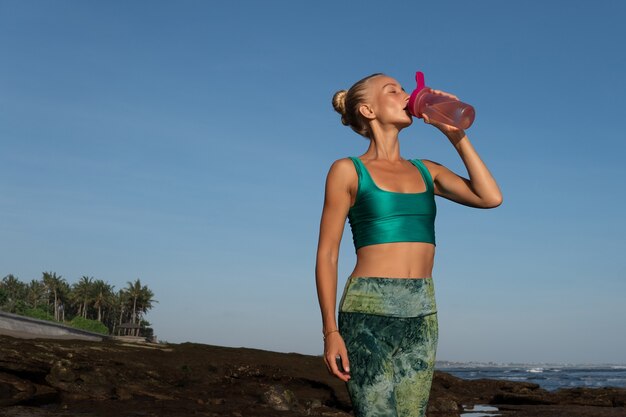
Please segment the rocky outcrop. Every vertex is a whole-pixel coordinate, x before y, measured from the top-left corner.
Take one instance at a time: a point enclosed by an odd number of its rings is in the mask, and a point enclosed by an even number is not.
[[[453,401],[456,405],[469,404],[488,404],[496,406],[502,415],[529,416],[547,416],[551,417],[560,416],[577,417],[626,416],[626,389],[620,388],[580,388],[562,389],[555,391],[548,391],[533,383],[485,379],[469,380],[464,380],[442,372],[436,372],[431,393],[430,412],[451,410]],[[438,403],[443,401],[446,407],[439,409]]]
[[[282,353],[246,348],[234,348],[190,343],[174,344],[135,344],[112,340],[97,342],[74,340],[20,339],[0,335],[0,416],[151,416],[273,416],[351,416],[351,405],[344,383],[328,374],[321,357],[291,353]],[[498,407],[500,415],[567,417],[590,416],[599,417],[626,416],[626,389],[576,389],[547,392],[535,384],[489,380],[466,381],[442,372],[435,372],[428,416],[450,417],[459,415],[465,404],[492,404]]]

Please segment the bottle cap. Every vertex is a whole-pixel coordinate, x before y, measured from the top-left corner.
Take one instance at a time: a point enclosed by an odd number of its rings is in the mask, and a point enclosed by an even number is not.
[[[408,107],[412,114],[415,104],[415,103],[417,96],[422,89],[425,88],[424,74],[420,71],[416,71],[416,76],[415,78],[417,83],[417,87],[415,89],[411,94],[409,100]],[[414,116],[421,118],[420,116],[416,115]]]

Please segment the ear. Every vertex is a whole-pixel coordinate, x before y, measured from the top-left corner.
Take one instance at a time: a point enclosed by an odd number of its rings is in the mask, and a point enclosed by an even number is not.
[[[375,114],[373,110],[369,104],[361,104],[358,109],[361,114],[367,119],[371,120],[375,118]]]

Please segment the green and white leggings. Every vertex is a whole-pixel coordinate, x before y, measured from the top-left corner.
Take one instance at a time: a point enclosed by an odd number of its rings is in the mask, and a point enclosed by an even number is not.
[[[346,383],[355,417],[423,417],[426,411],[433,376],[438,338],[438,320],[432,278],[349,277],[340,301],[338,317],[338,327],[346,345],[351,377]]]

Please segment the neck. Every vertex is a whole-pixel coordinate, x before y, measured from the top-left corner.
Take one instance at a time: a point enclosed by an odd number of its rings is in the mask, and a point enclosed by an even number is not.
[[[383,129],[380,125],[375,124],[371,124],[371,128],[372,136],[369,147],[365,154],[368,159],[374,159],[391,161],[392,162],[401,160],[398,137],[399,131],[396,127],[387,127]]]

